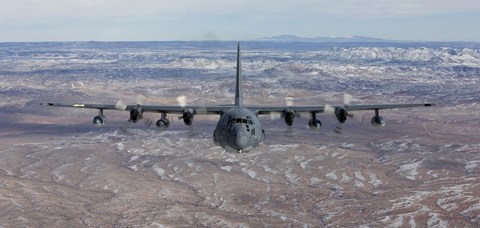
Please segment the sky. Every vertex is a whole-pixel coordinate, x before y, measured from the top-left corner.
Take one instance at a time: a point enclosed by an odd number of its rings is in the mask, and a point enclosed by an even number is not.
[[[148,41],[181,40],[247,40],[279,35],[291,34],[303,37],[339,37],[362,36],[398,40],[431,41],[480,41],[480,0],[474,0],[256,0],[0,0],[0,42],[49,41]]]

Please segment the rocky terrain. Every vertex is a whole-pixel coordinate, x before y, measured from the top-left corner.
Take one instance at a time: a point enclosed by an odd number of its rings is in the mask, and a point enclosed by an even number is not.
[[[420,109],[384,110],[380,114],[388,120],[385,128],[374,128],[369,124],[372,112],[358,113],[344,124],[340,133],[335,131],[337,124],[334,116],[325,114],[319,116],[324,125],[318,133],[307,128],[308,115],[296,119],[293,127],[287,127],[281,119],[261,118],[266,132],[266,144],[247,154],[228,153],[213,144],[212,135],[218,116],[196,116],[192,127],[188,127],[178,120],[166,131],[160,131],[153,126],[126,123],[128,112],[106,111],[109,123],[106,127],[98,128],[90,124],[97,111],[38,106],[43,101],[99,103],[115,103],[120,99],[134,104],[139,94],[146,96],[148,104],[176,104],[176,96],[185,95],[191,104],[224,104],[233,102],[236,42],[146,42],[0,43],[0,227],[79,227],[83,226],[122,227],[160,227],[183,226],[230,227],[318,227],[331,226],[396,227],[479,227],[480,221],[480,86],[480,45],[463,43],[381,43],[377,44],[285,42],[263,41],[242,43],[242,62],[245,79],[245,103],[284,104],[284,97],[294,97],[297,105],[341,103],[344,92],[354,96],[352,103],[385,103],[436,102],[437,107]],[[157,120],[159,115],[147,114],[148,119]]]

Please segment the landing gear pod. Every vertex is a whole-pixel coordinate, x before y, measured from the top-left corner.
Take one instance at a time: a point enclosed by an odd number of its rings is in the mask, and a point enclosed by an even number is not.
[[[107,121],[106,117],[102,115],[97,115],[99,116],[95,116],[93,119],[93,124],[99,127],[104,126],[107,122]]]
[[[372,126],[377,127],[383,127],[387,124],[386,123],[383,117],[379,116],[374,116],[373,118],[372,116],[371,122]]]
[[[316,113],[314,112],[311,113],[311,118],[308,123],[308,125],[310,128],[310,129],[318,131],[321,128],[322,124],[320,120],[316,119]]]
[[[163,130],[167,129],[170,125],[171,122],[170,121],[167,117],[167,114],[162,112],[161,117],[156,123],[156,125],[157,127],[162,129]]]
[[[170,125],[170,121],[167,119],[162,119],[164,118],[160,119],[156,122],[156,126],[159,128],[163,129],[167,129]]]
[[[384,119],[384,118],[379,115],[379,111],[377,108],[375,111],[375,115],[376,116],[372,117],[371,122],[372,126],[377,127],[384,127],[386,124],[385,120]]]

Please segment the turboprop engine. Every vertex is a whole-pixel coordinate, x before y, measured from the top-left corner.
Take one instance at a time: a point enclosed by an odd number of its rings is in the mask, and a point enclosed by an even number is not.
[[[291,126],[293,123],[295,116],[295,114],[293,110],[285,110],[283,113],[283,115],[285,122],[288,126]]]
[[[186,110],[188,111],[184,111],[182,116],[179,118],[183,119],[184,124],[187,125],[191,125],[193,122],[194,114],[192,110]]]
[[[334,112],[337,119],[340,123],[345,123],[347,119],[348,115],[348,113],[346,109],[341,107],[336,107]]]
[[[137,107],[139,108],[135,108],[131,110],[130,111],[130,122],[131,120],[134,124],[135,123],[142,119],[143,115],[143,109],[142,111],[141,107]]]

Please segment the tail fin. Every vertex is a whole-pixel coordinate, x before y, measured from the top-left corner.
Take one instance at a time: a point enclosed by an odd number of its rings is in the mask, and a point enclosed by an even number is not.
[[[237,52],[237,59],[236,78],[236,87],[235,102],[235,106],[243,106],[243,97],[242,84],[241,86],[242,80],[241,70],[240,51],[240,42],[238,43]]]

